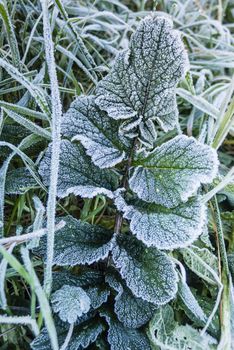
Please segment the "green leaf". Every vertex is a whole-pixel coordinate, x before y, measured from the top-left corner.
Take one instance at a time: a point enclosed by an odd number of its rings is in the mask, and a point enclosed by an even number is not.
[[[198,198],[189,199],[189,201],[185,203],[181,203],[177,206],[172,208],[167,208],[163,206],[152,203],[148,203],[134,198],[127,202],[133,205],[128,205],[123,198],[118,193],[115,202],[118,210],[122,211],[125,218],[130,220],[130,229],[132,233],[136,235],[138,239],[148,246],[153,246],[159,249],[175,249],[175,248],[187,246],[193,242],[202,233],[203,225],[205,221],[205,207]]]
[[[71,105],[67,113],[64,115],[62,125],[62,132],[64,136],[71,138],[74,140],[79,140],[85,148],[87,153],[91,157],[94,164],[102,168],[112,167],[123,160],[125,156],[126,145],[129,146],[129,142],[119,133],[119,122],[113,120],[104,112],[100,110],[94,101],[94,96],[80,96]]]
[[[52,294],[51,301],[54,312],[59,313],[59,316],[62,321],[71,323],[75,323],[78,317],[80,317],[89,311],[91,302],[87,294],[82,288],[68,285],[64,285],[63,287]]]
[[[100,307],[103,303],[107,302],[108,297],[110,294],[110,290],[109,290],[104,286],[100,285],[95,287],[88,287],[90,288],[86,289],[86,292],[89,297],[91,301],[91,305],[93,309],[96,309]]]
[[[112,241],[113,231],[75,219],[71,216],[66,216],[68,217],[58,218],[63,220],[67,223],[63,228],[56,233],[54,248],[54,258],[53,263],[60,266],[74,266],[80,264],[91,264],[107,257],[109,252],[112,248],[113,243]],[[40,242],[40,246],[34,251],[40,255],[46,255],[46,239],[44,236]]]
[[[80,287],[84,289],[90,299],[92,309],[96,309],[106,302],[110,293],[109,289],[104,282],[103,274],[96,270],[86,270],[82,271],[77,275],[72,274],[67,271],[53,273],[53,291],[60,289],[65,285],[73,286],[76,287]]]
[[[138,241],[135,237],[126,235],[119,235],[116,239],[116,244],[112,251],[113,255],[113,259],[116,267],[120,269],[120,274],[126,281],[127,286],[130,288],[134,295],[154,304],[159,305],[165,304],[175,297],[177,290],[177,284],[178,278],[173,264],[166,254],[153,247],[148,248],[144,246],[142,242]]]
[[[175,87],[182,76],[185,72],[187,64],[187,55],[178,32],[172,29],[172,23],[167,17],[149,16],[142,20],[135,33],[132,35],[129,49],[119,53],[111,71],[98,85],[96,103],[114,119],[122,119],[133,118],[144,122],[150,119],[157,120],[165,132],[174,128],[177,122],[178,114],[175,93]]]
[[[152,317],[157,307],[155,305],[133,295],[130,289],[126,287],[125,282],[122,280],[120,275],[115,271],[109,271],[106,275],[106,282],[114,289],[118,292],[117,297],[116,295],[115,301],[114,310],[120,322],[124,324],[125,327],[132,328],[138,328],[142,326],[148,322]]]
[[[120,322],[109,315],[104,315],[109,325],[108,336],[108,341],[110,345],[110,349],[113,350],[124,350],[129,349],[140,350],[144,349],[145,350],[151,350],[149,343],[149,342],[146,336],[143,332],[138,330],[125,327]]]
[[[156,309],[155,305],[133,295],[129,289],[123,289],[123,291],[116,296],[114,310],[120,322],[122,322],[125,327],[132,328],[138,328],[142,326],[148,322],[152,317]]]
[[[95,286],[104,283],[104,277],[102,272],[95,269],[84,267],[85,268],[80,268],[78,274],[75,274],[71,273],[66,269],[59,272],[54,272],[53,275],[53,291],[54,291],[61,288],[64,284],[67,284],[81,287],[85,289],[91,286]]]
[[[5,186],[5,192],[8,194],[22,194],[26,192],[30,189],[35,188],[38,186],[36,181],[35,180],[32,176],[27,168],[18,168],[8,172],[7,174]]]
[[[186,282],[181,279],[180,278],[178,285],[178,296],[180,301],[181,301],[183,308],[188,316],[191,320],[196,322],[201,325],[204,325],[207,319],[207,317],[202,309],[199,304],[197,300],[191,291],[189,287]]]
[[[102,170],[92,164],[91,159],[86,155],[82,146],[73,144],[70,141],[64,140],[61,143],[60,166],[58,176],[58,197],[62,198],[67,196],[71,193],[84,197],[91,198],[99,194],[104,194],[110,197],[113,197],[112,191],[117,187],[117,176],[113,171],[105,169]],[[50,164],[51,154],[51,144],[40,163],[39,172],[44,181],[45,185],[49,185]]]
[[[94,319],[93,320],[89,320],[85,322],[80,323],[79,325],[74,327],[73,333],[66,350],[76,350],[86,348],[97,339],[97,337],[105,330],[103,323]],[[36,337],[34,341],[30,344],[33,350],[52,350],[48,334],[45,328],[44,328],[38,337]],[[59,344],[62,345],[68,332],[68,328],[67,325],[61,325],[57,327]]]
[[[200,184],[211,183],[218,171],[218,161],[216,151],[210,147],[197,141],[192,137],[188,137],[184,135],[180,135],[156,148],[147,155],[133,162],[133,165],[136,166],[129,181],[130,188],[143,200],[156,203],[170,208],[178,205],[181,201],[186,201],[199,188]]]
[[[150,321],[148,334],[151,341],[154,346],[159,346],[163,350],[186,350],[190,349],[195,350],[212,349],[212,345],[216,344],[216,340],[207,334],[202,335],[194,328],[188,325],[183,326],[179,326],[174,320],[174,314],[172,309],[168,304],[166,306],[157,310],[153,319]]]
[[[213,285],[217,285],[217,281],[216,276],[218,277],[218,260],[216,256],[207,249],[205,248],[201,248],[194,246],[190,248],[186,248],[181,250],[183,257],[184,260],[187,266],[196,274],[205,281]]]

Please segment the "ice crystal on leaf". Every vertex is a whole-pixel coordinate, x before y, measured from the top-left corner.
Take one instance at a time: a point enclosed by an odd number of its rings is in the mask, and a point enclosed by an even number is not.
[[[71,105],[68,111],[64,116],[62,124],[62,132],[64,136],[71,138],[74,140],[79,140],[85,148],[87,153],[91,157],[94,164],[102,168],[110,167],[115,165],[124,159],[126,154],[125,152],[129,145],[129,141],[119,134],[119,129],[120,123],[110,118],[105,112],[100,110],[94,101],[94,96],[80,96]]]
[[[113,255],[113,259],[116,265],[120,270],[121,275],[125,280],[128,287],[130,288],[134,295],[154,304],[159,305],[165,304],[171,300],[175,295],[177,291],[177,282],[178,278],[172,262],[166,254],[153,247],[146,248],[142,242],[138,241],[135,237],[126,235],[119,235],[116,240],[116,244],[112,251]]]
[[[86,155],[82,146],[74,144],[67,140],[63,140],[61,143],[61,147],[60,164],[58,176],[58,196],[62,198],[67,196],[71,193],[85,197],[91,198],[99,194],[104,194],[112,198],[112,191],[117,187],[117,177],[115,173],[110,170],[104,169],[102,170],[92,164],[91,159]],[[39,172],[44,181],[45,184],[48,185],[50,169],[51,149],[50,145],[40,164]]]
[[[178,113],[176,103],[175,88],[178,82],[185,73],[188,61],[186,52],[178,31],[172,29],[172,23],[168,18],[164,17],[149,16],[142,21],[131,38],[129,49],[119,53],[111,71],[98,85],[96,102],[100,108],[108,112],[109,116],[115,119],[126,119],[130,118],[134,119],[143,118],[143,122],[150,120],[157,120],[165,132],[174,128],[177,122]],[[142,134],[147,133],[143,131],[145,125],[141,125]]]
[[[182,201],[186,201],[198,188],[202,184],[211,182],[217,173],[218,163],[217,154],[214,149],[197,141],[192,137],[188,137],[184,135],[180,135],[156,148],[145,157],[142,157],[132,163],[135,167],[133,173],[129,181],[130,188],[142,199],[148,202],[153,202],[169,208],[176,206]]]
[[[154,246],[160,249],[173,249],[186,246],[192,242],[201,234],[205,216],[205,207],[198,198],[193,198],[185,203],[181,203],[175,207],[169,208],[153,203],[149,203],[135,198],[131,199],[129,206],[117,190],[117,193],[115,203],[118,209],[124,213],[124,217],[130,220],[130,231],[134,234],[148,246]]]
[[[59,317],[65,322],[74,323],[77,319],[79,317],[88,312],[90,308],[90,303],[91,305],[90,299],[87,294],[82,288],[66,285],[65,284],[62,288],[53,293],[51,300],[53,308],[55,312],[59,313]]]

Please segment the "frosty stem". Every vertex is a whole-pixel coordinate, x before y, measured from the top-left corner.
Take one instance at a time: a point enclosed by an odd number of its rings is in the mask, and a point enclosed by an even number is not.
[[[127,190],[128,188],[128,178],[129,170],[131,166],[133,158],[134,153],[136,149],[138,137],[135,137],[133,141],[133,145],[130,152],[125,169],[122,181],[120,187],[122,187]],[[116,215],[115,221],[115,225],[114,232],[117,234],[119,234],[121,230],[123,218],[123,216],[122,214],[118,212]]]

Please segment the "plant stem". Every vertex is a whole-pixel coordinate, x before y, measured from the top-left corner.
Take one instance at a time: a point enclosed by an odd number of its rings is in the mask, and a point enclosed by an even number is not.
[[[136,137],[133,142],[133,145],[130,152],[127,162],[124,172],[123,178],[120,186],[127,190],[128,188],[128,176],[129,170],[131,166],[133,158],[134,153],[136,149],[137,143],[138,138]],[[119,234],[121,230],[123,219],[123,217],[121,213],[117,213],[116,216],[115,221],[115,225],[114,232],[117,234]]]

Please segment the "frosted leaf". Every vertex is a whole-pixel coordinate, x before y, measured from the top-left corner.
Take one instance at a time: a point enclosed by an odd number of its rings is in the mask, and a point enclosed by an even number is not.
[[[67,140],[63,140],[60,147],[61,151],[60,160],[60,164],[58,176],[58,197],[62,198],[67,196],[71,193],[84,197],[91,198],[99,194],[103,194],[112,197],[112,192],[117,186],[117,177],[113,171],[105,169],[101,170],[92,163],[90,158],[86,155],[82,146],[74,144]],[[39,167],[39,173],[44,181],[45,185],[49,184],[50,165],[51,153],[51,147],[50,145],[42,160]]]
[[[186,248],[181,250],[183,257],[184,261],[186,264],[190,269],[192,271],[198,276],[207,282],[212,285],[217,285],[217,281],[214,275],[218,276],[218,260],[216,256],[206,248],[201,248],[194,246],[190,248]]]
[[[98,85],[96,102],[100,108],[108,112],[109,116],[115,119],[119,119],[138,118],[143,117],[143,121],[150,119],[157,120],[163,129],[166,131],[173,129],[177,122],[178,114],[175,93],[175,87],[180,79],[185,73],[188,60],[179,32],[172,29],[172,23],[167,17],[149,16],[142,20],[135,33],[132,35],[129,49],[119,53],[111,71]]]
[[[97,309],[98,308],[104,303],[107,301],[109,294],[110,296],[110,292],[107,288],[100,286],[96,286],[98,287],[89,287],[86,291],[86,292],[89,297],[91,301],[91,305],[93,309]]]
[[[30,189],[35,188],[37,187],[37,183],[30,173],[28,169],[26,168],[18,168],[7,172],[5,187],[5,192],[8,194],[23,194],[29,190]]]
[[[134,328],[138,328],[142,326],[148,322],[152,317],[155,311],[156,307],[152,304],[140,298],[134,296],[129,289],[124,289],[123,292],[118,294],[115,300],[114,310],[117,315],[118,319],[123,323],[125,327]]]
[[[59,316],[62,321],[71,323],[75,323],[78,317],[80,317],[89,311],[91,302],[86,292],[81,288],[68,285],[64,285],[62,288],[53,293],[51,300],[52,305],[54,312],[59,313]]]
[[[174,321],[174,317],[172,308],[168,304],[164,308],[160,308],[155,314],[154,318],[150,321],[149,328],[149,335],[150,339],[154,346],[158,346],[162,349],[171,349],[186,350],[190,349],[195,350],[202,350],[206,349],[209,350],[213,349],[213,345],[216,344],[216,340],[210,336],[206,333],[201,335],[199,331],[192,327],[188,325],[180,326]]]
[[[146,147],[151,148],[156,140],[157,136],[155,125],[152,120],[149,119],[149,120],[140,123],[139,128],[141,136],[141,141]]]
[[[96,341],[97,337],[104,331],[104,326],[101,321],[97,322],[96,320],[89,320],[89,321],[74,327],[73,333],[66,350],[78,350],[86,348],[91,344]],[[35,339],[30,345],[33,350],[52,350],[50,340],[46,329],[44,328],[41,332],[39,336],[35,338]],[[58,326],[56,328],[58,337],[59,344],[61,347],[67,335],[68,331],[67,327]]]
[[[53,291],[59,289],[65,284],[73,285],[74,286],[81,287],[85,289],[91,286],[96,286],[101,284],[104,283],[104,278],[103,274],[99,271],[85,267],[83,269],[79,268],[79,273],[75,275],[66,270],[65,271],[55,272],[53,274]]]
[[[124,280],[120,276],[115,269],[114,271],[109,271],[106,275],[106,282],[114,289],[118,292],[117,297],[116,295],[115,301],[114,310],[119,320],[123,323],[125,327],[134,328],[138,328],[142,326],[148,322],[152,317],[157,307],[155,305],[133,295],[130,289],[126,287]]]
[[[105,327],[101,322],[94,319],[91,322],[84,324],[83,329],[78,330],[78,329],[73,331],[75,331],[73,336],[66,350],[74,350],[87,348],[90,344],[94,343],[99,335],[105,330]]]
[[[114,262],[117,268],[119,268],[121,276],[125,279],[127,285],[136,296],[141,298],[156,305],[160,305],[165,304],[175,297],[177,290],[177,284],[178,278],[173,264],[166,254],[153,247],[148,248],[144,246],[142,242],[138,241],[134,236],[121,235],[116,238],[117,242],[112,252]]]
[[[111,317],[106,317],[107,321],[109,325],[108,336],[108,341],[110,345],[110,349],[113,350],[132,350],[130,349],[139,350],[151,350],[148,339],[147,338],[145,334],[141,331],[134,329],[128,328],[126,327],[117,320]]]
[[[123,292],[123,281],[119,273],[113,268],[109,268],[105,275],[105,280],[111,288],[113,288],[118,294]]]
[[[91,264],[107,257],[112,247],[112,240],[113,231],[75,219],[71,216],[69,216],[58,219],[66,221],[66,225],[56,233],[54,247],[54,258],[53,263],[60,266],[72,266],[80,264]],[[37,251],[38,255],[46,255],[46,238],[41,238],[41,244]]]
[[[92,309],[96,309],[106,302],[110,293],[109,289],[104,282],[103,274],[97,271],[93,270],[85,270],[78,275],[73,275],[67,271],[61,272],[57,272],[53,274],[53,292],[63,287],[64,284],[76,287],[82,287],[85,291],[90,299]]]
[[[188,137],[184,135],[180,135],[165,143],[159,147],[157,147],[144,158],[139,159],[133,162],[133,165],[136,166],[129,181],[130,188],[142,199],[148,202],[154,202],[165,206],[169,208],[178,205],[181,201],[186,201],[197,190],[200,185],[212,182],[217,173],[218,165],[217,153],[214,149],[197,141],[192,137]]]
[[[205,206],[196,198],[189,199],[187,203],[181,203],[177,206],[172,208],[167,208],[163,206],[152,203],[148,203],[137,199],[129,201],[129,206],[122,197],[118,194],[115,201],[117,208],[124,213],[123,216],[130,220],[130,231],[134,234],[148,246],[154,246],[160,249],[175,249],[175,248],[187,246],[193,242],[201,234],[205,217]]]
[[[183,308],[188,316],[191,320],[197,322],[201,325],[204,325],[207,319],[207,317],[194,296],[186,282],[182,281],[182,279],[180,279],[178,285],[178,296],[183,306]]]
[[[126,146],[129,142],[119,134],[119,123],[110,118],[109,117],[106,112],[100,110],[94,101],[94,96],[80,96],[71,105],[67,113],[64,115],[62,125],[62,132],[64,136],[71,138],[74,140],[79,140],[85,148],[87,153],[91,157],[94,164],[102,168],[111,167],[122,161],[125,157]]]

